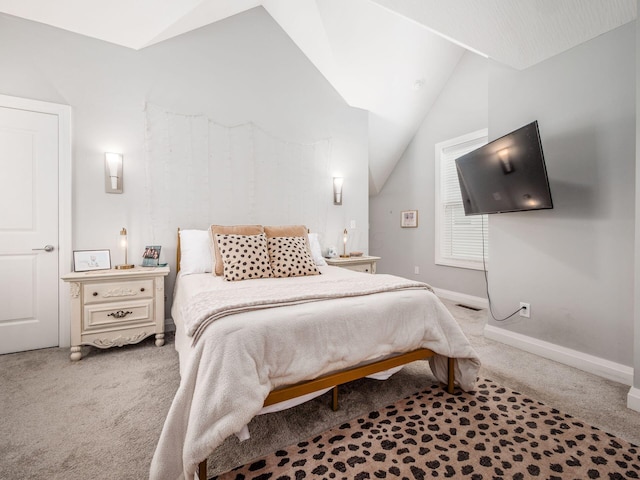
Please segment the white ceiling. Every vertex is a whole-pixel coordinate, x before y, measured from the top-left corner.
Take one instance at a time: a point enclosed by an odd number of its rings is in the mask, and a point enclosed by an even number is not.
[[[517,69],[526,68],[635,19],[637,0],[273,0],[109,0],[0,0],[0,11],[134,49],[140,49],[258,6],[266,10],[349,104],[369,111],[369,173],[371,195],[379,192],[466,49],[488,57]]]

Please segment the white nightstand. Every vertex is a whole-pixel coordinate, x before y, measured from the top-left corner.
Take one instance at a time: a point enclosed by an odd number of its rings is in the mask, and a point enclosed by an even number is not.
[[[137,343],[149,336],[155,334],[156,346],[162,346],[164,342],[164,278],[170,272],[169,267],[137,267],[127,270],[103,270],[87,272],[74,272],[60,277],[70,284],[71,306],[71,360],[76,361],[81,359],[81,345],[91,345],[101,348],[106,348]]]
[[[325,259],[327,263],[332,266],[336,266],[360,272],[375,274],[376,272],[376,263],[382,257],[370,256],[363,256],[359,257],[352,257],[344,258],[338,257]]]

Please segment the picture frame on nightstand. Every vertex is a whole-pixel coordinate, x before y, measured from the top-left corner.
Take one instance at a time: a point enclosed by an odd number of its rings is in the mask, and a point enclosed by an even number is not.
[[[161,250],[161,246],[157,245],[151,246],[146,246],[142,257],[143,257],[142,266],[147,267],[156,267],[159,265],[159,261]]]
[[[73,264],[74,272],[82,272],[100,270],[106,270],[111,269],[111,265],[110,250],[77,250],[73,252]]]

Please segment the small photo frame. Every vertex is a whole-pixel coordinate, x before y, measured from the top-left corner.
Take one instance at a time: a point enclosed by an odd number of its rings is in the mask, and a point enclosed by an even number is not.
[[[401,228],[416,228],[418,225],[418,211],[416,210],[401,211]]]
[[[142,256],[143,257],[142,266],[147,267],[157,267],[159,263],[160,256],[161,250],[161,246],[156,245],[154,246],[146,246]]]
[[[73,251],[74,272],[82,272],[98,270],[106,270],[111,268],[110,250],[81,250],[77,251]]]

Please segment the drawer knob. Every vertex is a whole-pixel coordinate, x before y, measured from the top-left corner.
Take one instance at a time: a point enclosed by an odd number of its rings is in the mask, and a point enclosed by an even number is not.
[[[126,312],[122,310],[118,310],[120,311],[113,312],[107,315],[108,316],[112,316],[117,319],[120,319],[126,317],[126,315],[131,314],[134,312],[128,311]]]
[[[141,292],[144,292],[145,290],[144,286],[143,288],[142,286],[140,289]]]
[[[94,298],[96,296],[98,296],[98,292],[93,292],[93,294]]]

